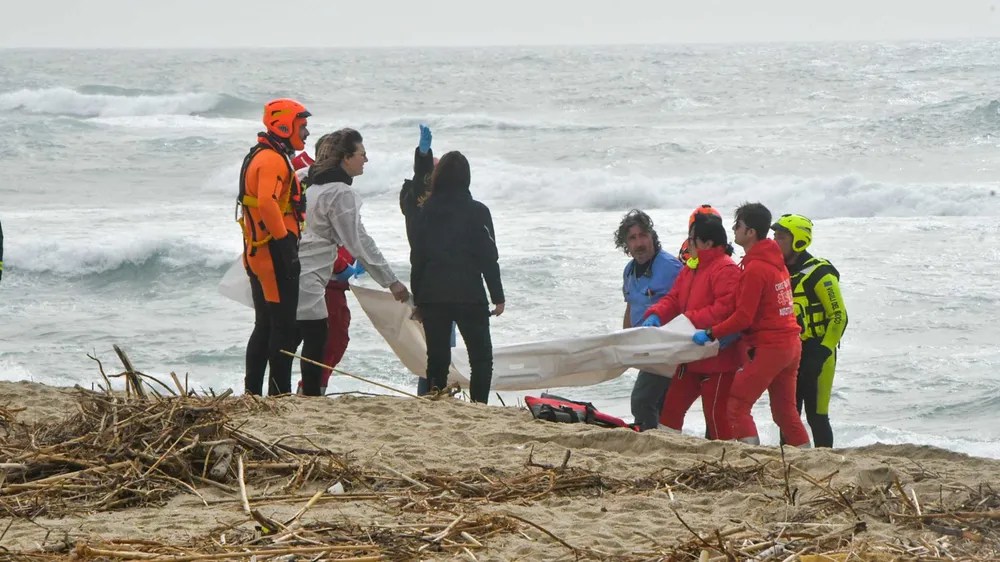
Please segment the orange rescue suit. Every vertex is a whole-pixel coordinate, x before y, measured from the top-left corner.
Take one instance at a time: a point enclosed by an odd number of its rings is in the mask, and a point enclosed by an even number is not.
[[[242,227],[244,239],[244,264],[260,281],[266,302],[280,302],[273,257],[268,242],[290,236],[300,237],[300,223],[298,207],[301,198],[301,188],[287,156],[264,136],[259,136],[258,145],[253,148],[245,161],[241,175],[241,193],[238,205],[242,207],[243,216],[238,220]]]

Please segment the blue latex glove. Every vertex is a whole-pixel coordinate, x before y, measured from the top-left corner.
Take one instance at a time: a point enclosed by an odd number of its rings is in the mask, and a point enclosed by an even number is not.
[[[655,314],[651,314],[642,322],[641,327],[660,327],[662,324],[661,319]]]
[[[419,126],[420,134],[420,138],[418,147],[421,154],[426,154],[431,150],[432,136],[431,130],[426,125],[420,124]]]
[[[363,264],[358,260],[356,260],[353,265],[355,271],[352,277],[356,278],[367,272]]]
[[[352,265],[348,265],[345,269],[338,273],[335,273],[334,278],[338,281],[343,282],[347,282],[351,277],[356,275],[356,268]]]
[[[735,333],[737,334],[732,334],[719,339],[720,349],[724,349],[733,343],[740,339],[741,335],[740,333]]]
[[[707,344],[710,341],[708,335],[705,330],[699,330],[694,333],[692,337],[692,341],[698,345],[703,346]]]

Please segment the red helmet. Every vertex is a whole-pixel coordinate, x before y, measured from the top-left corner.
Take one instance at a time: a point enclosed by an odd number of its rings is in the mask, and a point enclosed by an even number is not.
[[[287,98],[280,98],[268,102],[264,108],[263,123],[269,132],[280,138],[288,140],[294,150],[304,150],[304,141],[301,137],[300,130],[306,124],[306,120],[311,114],[302,104],[295,100]]]
[[[709,204],[703,204],[694,210],[689,217],[689,221],[688,228],[692,226],[695,220],[697,215],[702,214],[710,214],[722,218],[721,214]]]
[[[689,258],[691,257],[689,247],[689,239],[685,239],[682,244],[679,251],[678,256],[679,260],[683,263],[686,263]]]
[[[316,161],[305,152],[302,152],[296,156],[292,159],[293,169],[297,171],[310,166]]]

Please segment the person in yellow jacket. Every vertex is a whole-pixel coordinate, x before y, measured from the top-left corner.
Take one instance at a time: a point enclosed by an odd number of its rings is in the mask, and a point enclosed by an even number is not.
[[[302,150],[308,134],[307,118],[311,115],[302,104],[292,99],[283,98],[270,101],[265,105],[263,119],[266,130],[258,134],[257,143],[248,153],[241,169],[237,204],[238,220],[243,230],[244,244],[243,260],[250,280],[255,312],[255,325],[247,345],[246,360],[245,393],[262,395],[265,371],[270,367],[268,395],[290,394],[292,358],[281,353],[282,349],[294,350],[297,336],[296,315],[300,269],[298,247],[304,199],[290,159],[297,150]]]
[[[808,423],[812,432],[815,447],[833,447],[833,434],[829,419],[829,406],[839,345],[848,321],[847,311],[839,288],[840,276],[836,268],[827,260],[815,257],[806,251],[812,242],[813,224],[811,220],[801,215],[785,213],[772,226],[775,240],[783,253],[791,278],[795,311],[801,332],[802,352],[797,381],[797,402],[800,415],[804,405]]]

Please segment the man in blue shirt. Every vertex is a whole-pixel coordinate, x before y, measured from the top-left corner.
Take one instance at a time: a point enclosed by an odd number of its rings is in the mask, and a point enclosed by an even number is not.
[[[641,325],[646,309],[668,293],[681,269],[681,263],[677,258],[662,250],[652,219],[644,212],[634,209],[624,216],[615,234],[615,246],[632,258],[623,271],[623,293],[626,304],[622,328],[631,328]],[[664,398],[672,379],[640,370],[631,395],[631,409],[635,424],[643,431],[657,428]]]

